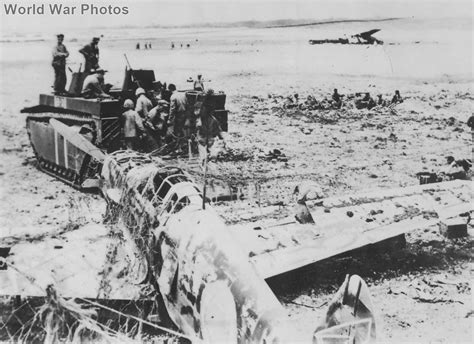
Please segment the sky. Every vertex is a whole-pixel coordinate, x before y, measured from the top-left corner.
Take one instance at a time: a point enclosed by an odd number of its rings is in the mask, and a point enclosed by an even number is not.
[[[399,17],[432,18],[472,17],[472,2],[464,0],[436,0],[432,1],[422,0],[219,0],[131,0],[127,1],[83,0],[0,0],[1,27],[1,34],[6,35],[19,32],[53,32],[82,27],[147,26],[154,25],[175,26],[221,22],[232,22],[252,20],[263,21],[282,19],[308,19],[321,20],[335,18],[376,18]],[[129,15],[81,15],[77,13],[73,15],[7,15],[4,8],[4,4],[35,5],[44,4],[47,8],[49,3],[58,3],[64,6],[79,6],[83,4],[92,4],[96,6],[128,6]]]

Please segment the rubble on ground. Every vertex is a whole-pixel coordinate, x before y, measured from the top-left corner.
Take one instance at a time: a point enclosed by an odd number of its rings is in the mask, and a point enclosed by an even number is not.
[[[349,95],[343,99],[343,104],[341,108],[337,108],[332,100],[324,99],[317,101],[315,96],[311,95],[301,98],[297,94],[288,96],[269,94],[268,98],[256,97],[252,97],[252,103],[247,107],[243,109],[249,114],[266,113],[280,117],[287,117],[304,119],[310,122],[325,124],[333,124],[337,123],[341,120],[357,121],[370,116],[379,114],[388,115],[396,115],[396,106],[392,105],[385,101],[381,104],[370,108],[370,110],[366,108],[357,108],[357,95]]]

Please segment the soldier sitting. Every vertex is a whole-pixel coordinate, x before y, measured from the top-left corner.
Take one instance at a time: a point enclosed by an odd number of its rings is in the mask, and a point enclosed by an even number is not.
[[[339,94],[337,89],[334,89],[334,91],[332,95],[332,104],[335,109],[340,109],[342,106],[342,95]]]
[[[86,98],[110,98],[111,96],[106,93],[110,88],[112,86],[104,84],[104,75],[106,71],[102,69],[96,69],[94,73],[87,76],[84,81],[82,90],[81,95]]]
[[[355,105],[357,109],[362,109],[366,108],[370,110],[376,106],[376,104],[375,100],[371,97],[369,92],[366,92],[364,97],[363,98],[359,98],[355,100]]]
[[[382,94],[378,94],[377,97],[378,97],[377,101],[377,105],[381,107],[386,106],[386,102],[383,98],[383,95]]]
[[[396,90],[391,102],[393,104],[403,103],[403,100],[400,94],[399,90]]]

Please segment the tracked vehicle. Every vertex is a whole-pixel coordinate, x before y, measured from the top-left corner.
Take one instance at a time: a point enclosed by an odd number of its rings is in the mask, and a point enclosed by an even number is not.
[[[119,148],[121,100],[97,100],[65,97],[41,94],[40,99],[40,104],[36,106],[21,111],[29,114],[26,119],[27,130],[33,150],[38,162],[38,167],[43,171],[77,188],[88,188],[98,186],[91,182],[98,171],[98,165],[88,154],[79,150],[68,142],[50,126],[49,119],[54,118],[72,127],[77,131],[85,135],[100,148],[110,152]]]
[[[138,86],[144,88],[153,103],[160,90],[160,83],[155,81],[155,76],[153,70],[140,70],[126,69],[124,81],[122,87],[110,90],[111,99],[87,99],[80,96],[80,92],[85,77],[84,73],[73,73],[68,96],[63,96],[48,94],[40,94],[38,105],[24,109],[20,112],[27,114],[26,127],[34,153],[37,159],[39,169],[78,189],[84,190],[99,187],[97,176],[101,165],[88,154],[80,150],[65,139],[50,126],[49,120],[53,118],[71,127],[103,151],[109,153],[122,148],[121,119],[123,101],[128,98],[134,99],[135,90]],[[214,105],[215,115],[221,124],[223,130],[227,130],[227,112],[225,108],[225,94],[217,94],[212,97]],[[186,91],[190,112],[194,107],[195,103],[200,101],[204,94],[192,91]],[[169,97],[165,90],[163,95]]]

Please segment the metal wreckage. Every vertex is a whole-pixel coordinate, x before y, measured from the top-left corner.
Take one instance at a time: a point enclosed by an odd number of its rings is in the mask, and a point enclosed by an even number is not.
[[[349,40],[349,38],[327,39],[315,40],[313,39],[308,41],[310,45],[325,44],[336,44],[367,45],[383,45],[384,43],[383,41],[373,37],[374,34],[380,31],[380,29],[373,29],[368,31],[352,35]]]
[[[468,182],[456,181],[422,185],[312,201],[301,197],[297,205],[299,215],[276,223],[250,223],[227,226],[209,203],[202,190],[187,172],[168,161],[150,154],[118,149],[120,105],[129,89],[124,86],[119,97],[110,100],[101,100],[41,95],[39,106],[27,109],[27,128],[40,169],[78,188],[99,187],[107,203],[107,216],[111,224],[122,225],[126,230],[120,235],[111,235],[106,231],[74,231],[63,234],[62,250],[55,250],[59,238],[13,245],[3,260],[7,267],[0,271],[0,290],[3,296],[42,296],[53,278],[55,288],[63,297],[97,301],[130,300],[137,302],[148,298],[141,291],[139,282],[148,282],[159,295],[152,303],[158,304],[156,311],[161,319],[168,317],[184,336],[193,342],[224,343],[288,343],[292,342],[321,343],[367,343],[376,341],[376,319],[368,288],[364,281],[356,275],[348,276],[328,306],[326,315],[319,325],[305,333],[296,331],[284,309],[268,285],[265,279],[365,246],[396,238],[412,230],[429,226],[472,210],[472,190]],[[94,127],[93,141],[81,133],[81,127],[86,122]],[[104,272],[103,267],[111,251],[115,254],[113,264]],[[126,71],[138,82],[146,73],[139,71]],[[149,310],[141,315],[149,320],[153,314]],[[43,288],[33,287],[32,280]],[[28,277],[18,271],[29,271]],[[222,103],[218,110],[225,111]]]

